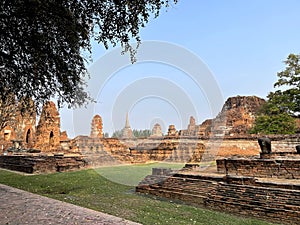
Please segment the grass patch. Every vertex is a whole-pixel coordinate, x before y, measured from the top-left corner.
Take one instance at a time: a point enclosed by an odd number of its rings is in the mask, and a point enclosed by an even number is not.
[[[86,170],[71,172],[27,176],[3,170],[0,170],[0,183],[4,184],[53,198],[107,213],[141,223],[146,225],[161,224],[213,224],[236,225],[234,224],[256,225],[271,224],[266,222],[253,219],[238,217],[227,214],[181,204],[174,202],[136,194],[134,192],[134,187],[114,182],[100,175],[103,171],[107,172],[108,168],[100,168],[96,170]],[[123,167],[111,167],[110,170],[120,173],[127,177],[136,173],[130,168],[136,168],[136,166],[125,166]],[[141,171],[145,171],[154,165],[143,165],[146,167],[136,174],[141,175]],[[140,164],[138,167],[143,168]]]
[[[147,175],[151,174],[152,172],[152,168],[170,168],[176,170],[183,168],[184,164],[180,163],[151,163],[147,164],[125,165],[116,166],[112,167],[103,167],[95,169],[95,171],[99,173],[102,176],[114,182],[130,186],[137,186],[140,181]]]

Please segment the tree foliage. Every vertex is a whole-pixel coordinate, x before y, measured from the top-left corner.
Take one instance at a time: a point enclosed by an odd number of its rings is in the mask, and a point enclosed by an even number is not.
[[[138,138],[145,138],[150,136],[151,134],[151,130],[146,129],[144,130],[137,130],[135,129],[132,131],[134,136]]]
[[[14,95],[10,93],[5,98],[1,98],[0,96],[0,131],[4,129],[6,126],[11,125],[12,125],[13,121],[12,119],[9,120],[9,118],[14,118],[16,117],[16,110],[17,106],[15,101],[15,97]]]
[[[117,130],[115,131],[114,131],[113,135],[112,133],[112,138],[121,138],[122,136],[122,130]]]
[[[295,117],[299,116],[300,110],[300,55],[290,54],[284,62],[286,65],[286,69],[278,73],[277,72],[278,80],[274,85],[274,87],[282,88],[274,92],[270,92],[268,96],[268,101],[264,104],[260,110],[256,119],[255,124],[250,133],[271,134],[294,134],[297,130],[296,120]]]
[[[285,90],[279,90],[272,92],[268,95],[269,100],[272,104],[277,106],[281,112],[285,112],[291,115],[299,115],[300,111],[300,55],[290,54],[285,62],[286,66],[285,70],[281,71],[276,75],[279,77],[278,81],[274,84],[274,88],[275,87],[283,88]]]
[[[289,115],[285,113],[281,113],[283,114],[275,114],[271,115],[263,114],[260,115],[256,118],[255,125],[251,131],[251,133],[262,134],[294,134],[296,131],[296,125],[295,118],[294,118]]]
[[[139,130],[133,129],[132,132],[134,137],[139,138],[145,138],[150,136],[151,134],[151,130],[146,129],[144,130]],[[122,130],[116,130],[112,135],[112,137],[117,138],[121,138],[122,136]]]
[[[85,64],[87,58],[83,54],[91,51],[91,40],[94,39],[108,48],[110,44],[114,47],[118,42],[127,51],[134,52],[129,43],[132,39],[140,42],[139,31],[149,20],[151,16],[157,17],[162,8],[169,6],[171,0],[128,1],[122,0],[105,0],[101,1],[93,0],[3,0],[0,5],[0,74],[0,91],[3,96],[13,93],[18,101],[25,96],[33,99],[39,106],[54,96],[61,103],[65,103],[69,106],[81,106],[90,98],[85,91],[85,84],[84,80],[87,75]]]

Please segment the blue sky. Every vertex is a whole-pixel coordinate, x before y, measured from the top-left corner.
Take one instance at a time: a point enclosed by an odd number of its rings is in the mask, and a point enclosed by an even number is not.
[[[300,1],[294,0],[281,1],[277,0],[251,1],[232,0],[224,1],[213,1],[180,0],[177,5],[172,5],[166,12],[162,11],[159,17],[150,21],[141,31],[140,35],[143,41],[153,40],[171,43],[185,49],[198,56],[212,74],[225,101],[229,96],[244,95],[254,95],[265,98],[268,93],[273,90],[273,84],[277,79],[276,74],[284,68],[283,61],[289,53],[299,53],[300,33],[299,29],[300,19]],[[112,132],[123,127],[125,123],[125,115],[128,110],[131,126],[135,129],[150,129],[155,122],[160,122],[165,131],[169,124],[174,124],[179,129],[186,128],[189,115],[194,115],[198,124],[207,118],[214,117],[216,113],[211,109],[212,100],[208,98],[202,88],[196,85],[186,73],[173,66],[157,62],[141,62],[123,67],[111,75],[104,85],[99,83],[99,91],[96,97],[97,103],[92,106],[89,113],[81,109],[80,115],[74,116],[74,110],[61,109],[61,129],[66,130],[71,138],[80,134],[89,134],[92,115],[97,113],[103,117],[104,132]],[[91,71],[99,61],[97,61],[115,49],[104,50],[103,46],[93,43],[93,61],[89,66]],[[152,82],[158,81],[154,86],[165,89],[174,94],[177,100],[172,99],[168,93],[157,93],[150,96],[141,94],[146,86]],[[122,107],[121,96],[126,92],[134,92],[129,88],[134,88],[138,100],[134,99]],[[101,68],[97,68],[97,74],[92,72],[91,76],[101,76]],[[192,107],[182,106],[188,101]],[[187,107],[185,113],[181,108]],[[203,83],[199,86],[203,87],[207,84]],[[157,54],[161,54],[158,49]],[[135,87],[140,84],[139,88]]]

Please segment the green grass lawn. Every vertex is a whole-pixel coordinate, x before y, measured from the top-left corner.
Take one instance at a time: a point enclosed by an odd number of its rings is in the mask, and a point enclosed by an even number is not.
[[[151,167],[171,166],[165,165],[149,164],[147,165],[123,166],[85,170],[73,172],[58,173],[41,175],[24,175],[4,170],[0,170],[0,183],[4,184],[49,197],[107,213],[144,224],[171,224],[175,225],[180,224],[221,224],[223,225],[228,224],[232,225],[237,224],[250,224],[254,225],[265,224],[271,224],[266,222],[253,219],[238,217],[201,208],[197,208],[168,200],[163,200],[153,197],[136,194],[134,192],[134,186],[130,186],[122,184],[126,180],[130,179],[130,183],[136,183],[140,177],[151,171]],[[173,167],[180,167],[180,165],[170,165]]]
[[[100,175],[114,182],[130,186],[137,186],[140,181],[147,175],[151,174],[152,172],[152,168],[169,168],[177,170],[183,168],[184,164],[180,163],[150,163],[146,164],[126,165],[115,166],[113,168],[111,167],[103,167],[95,169]]]

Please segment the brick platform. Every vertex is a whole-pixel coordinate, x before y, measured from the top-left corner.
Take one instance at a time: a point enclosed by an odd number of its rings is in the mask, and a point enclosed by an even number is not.
[[[77,170],[86,166],[86,162],[83,156],[77,155],[78,156],[70,155],[40,155],[26,154],[24,155],[6,155],[8,156],[2,155],[0,157],[0,167],[2,168],[28,173],[43,173],[60,172],[73,170]]]
[[[285,224],[300,224],[300,180],[274,179],[259,179],[251,177],[241,176],[225,176],[221,174],[208,174],[189,171],[191,172],[179,173],[170,176],[164,175],[148,175],[136,188],[136,192],[155,195],[161,197],[180,200],[195,205],[241,215],[255,217]]]

